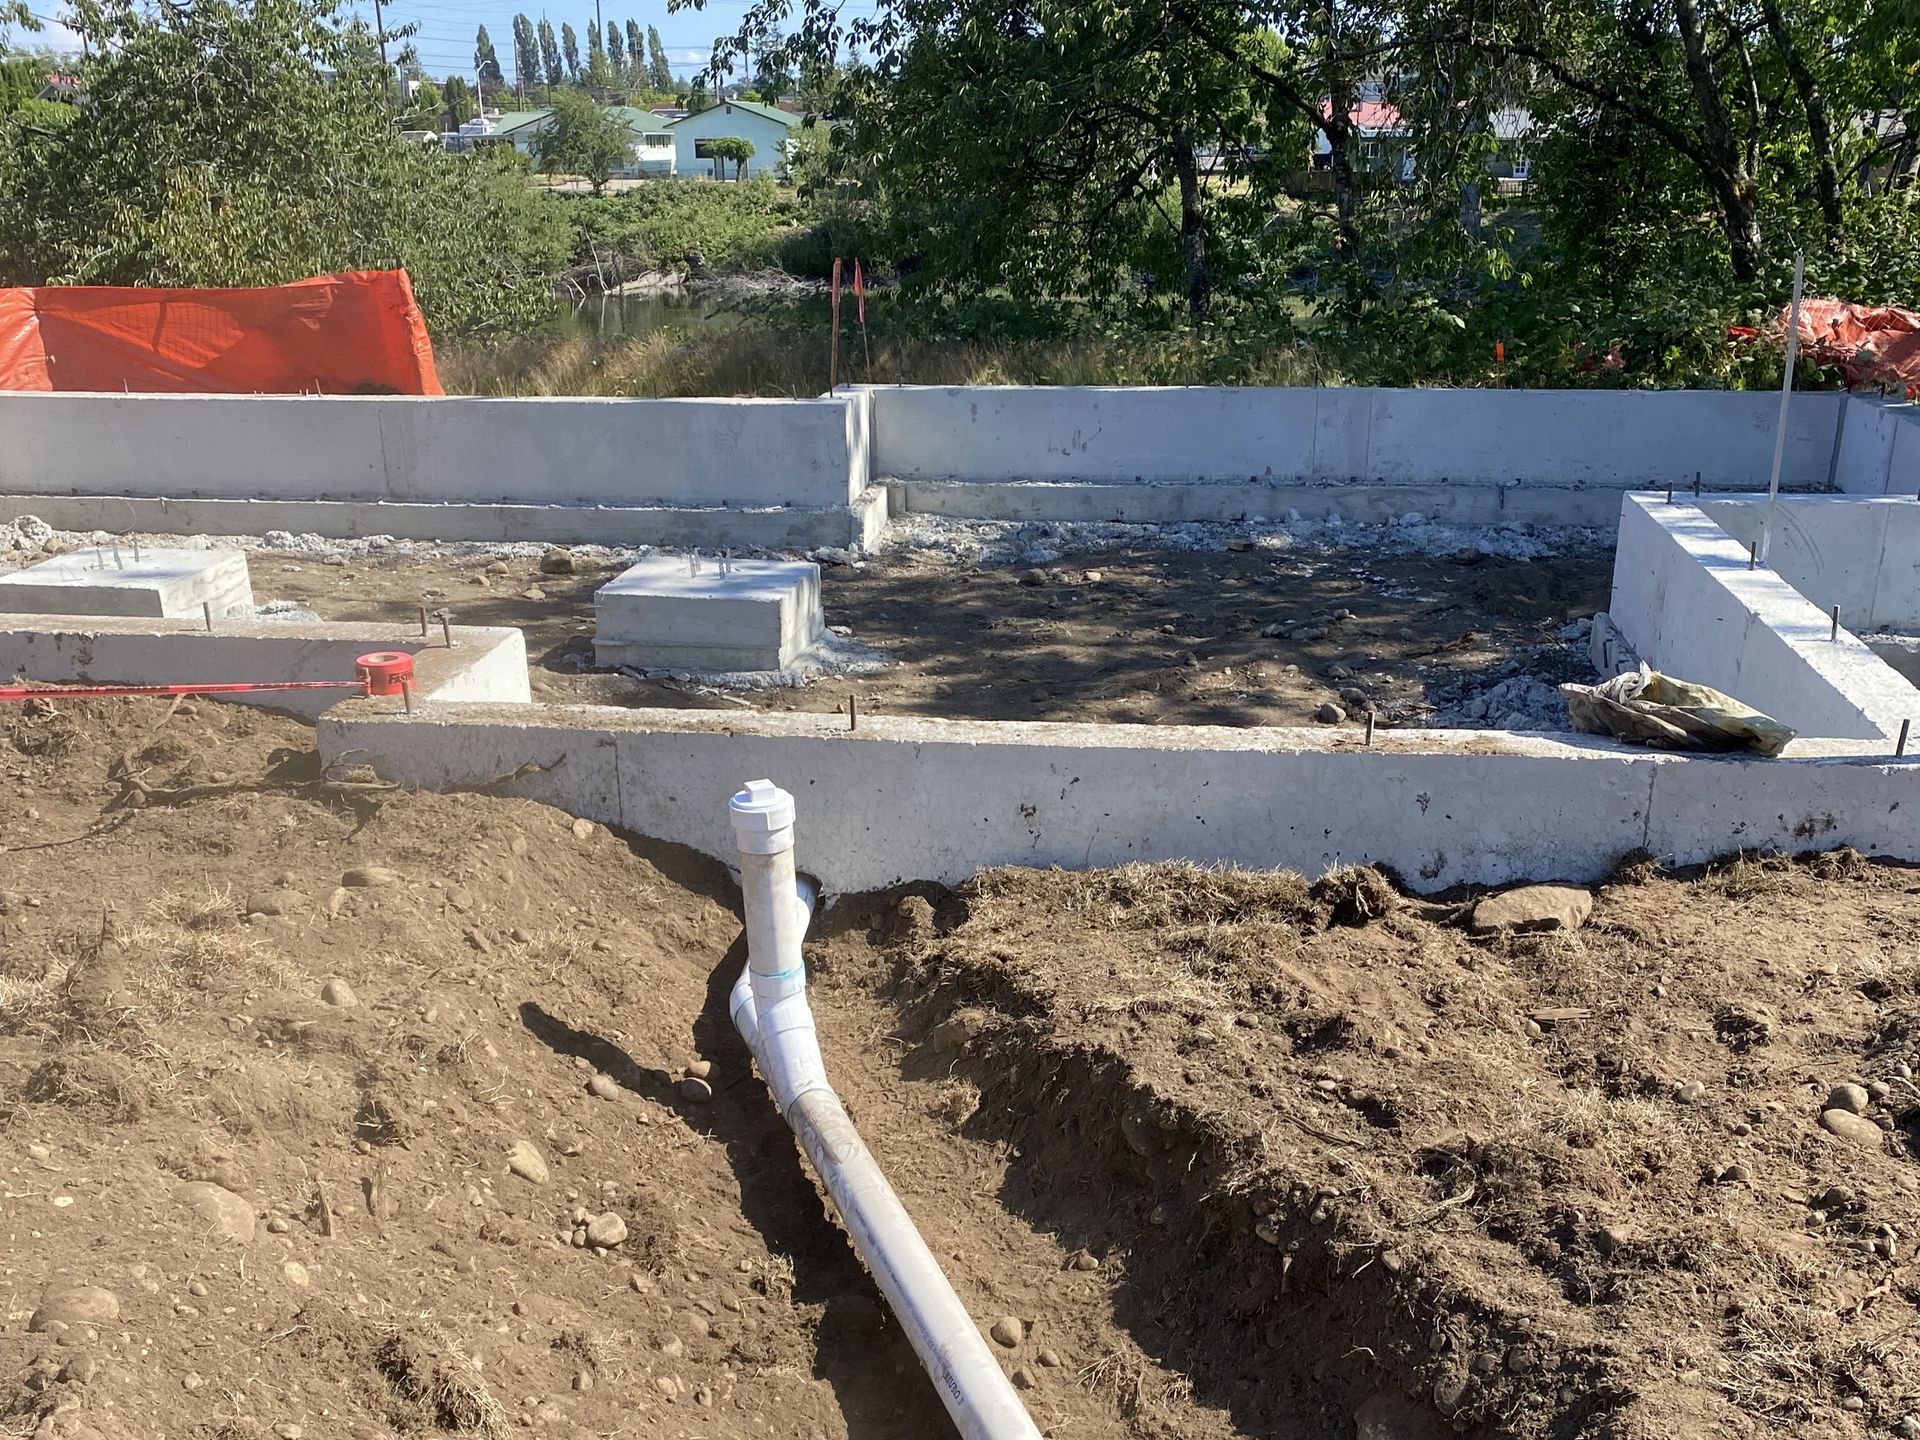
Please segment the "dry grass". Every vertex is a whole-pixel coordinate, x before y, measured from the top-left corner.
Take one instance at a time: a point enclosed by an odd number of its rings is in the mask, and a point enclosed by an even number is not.
[[[375,1361],[399,1396],[422,1407],[435,1428],[454,1432],[477,1433],[489,1440],[503,1440],[512,1433],[508,1414],[487,1388],[479,1368],[442,1326],[424,1318],[415,1330],[391,1327],[375,1352]]]

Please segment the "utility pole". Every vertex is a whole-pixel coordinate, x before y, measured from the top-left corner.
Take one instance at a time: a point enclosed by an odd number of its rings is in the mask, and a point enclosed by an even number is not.
[[[397,77],[389,64],[387,46],[388,37],[384,24],[383,0],[373,0],[376,13],[376,31],[380,50],[385,86],[391,95],[397,102]]]

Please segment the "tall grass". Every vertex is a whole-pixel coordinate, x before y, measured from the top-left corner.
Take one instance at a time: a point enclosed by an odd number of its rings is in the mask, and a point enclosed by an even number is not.
[[[824,393],[829,387],[830,335],[827,325],[795,326],[750,317],[733,326],[678,333],[656,332],[604,342],[579,337],[529,338],[487,347],[452,345],[439,355],[439,376],[450,394],[541,396],[804,396]],[[1226,339],[1167,333],[984,339],[897,336],[872,338],[870,354],[856,328],[843,328],[838,376],[841,382],[953,385],[1148,385],[1161,384],[1316,385],[1339,383],[1340,377],[1315,349],[1302,343],[1248,348]]]

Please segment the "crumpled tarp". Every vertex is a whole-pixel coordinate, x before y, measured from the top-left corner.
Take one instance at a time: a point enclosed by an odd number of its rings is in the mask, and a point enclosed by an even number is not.
[[[345,272],[274,287],[216,289],[62,286],[0,289],[0,390],[177,393],[291,393],[441,395],[426,326],[404,270]]]
[[[1838,365],[1851,388],[1879,385],[1902,388],[1920,386],[1920,312],[1892,306],[1867,306],[1837,300],[1807,298],[1802,301],[1799,320],[1800,353],[1816,361]],[[1782,310],[1776,327],[1783,340],[1791,315],[1791,306]]]
[[[1661,749],[1722,752],[1745,749],[1769,758],[1779,755],[1797,732],[1713,688],[1681,681],[1652,670],[1643,662],[1636,671],[1624,672],[1594,687],[1569,682],[1560,686],[1576,730]]]

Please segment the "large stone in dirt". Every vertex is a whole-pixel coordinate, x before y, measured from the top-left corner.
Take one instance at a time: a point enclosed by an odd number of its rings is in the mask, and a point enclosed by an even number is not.
[[[523,1139],[516,1141],[508,1152],[507,1163],[510,1171],[535,1184],[546,1184],[549,1179],[549,1167],[539,1150],[530,1142]]]
[[[102,1287],[89,1285],[72,1285],[49,1291],[29,1320],[28,1329],[32,1332],[43,1332],[56,1325],[105,1324],[118,1318],[120,1309],[117,1296],[111,1291]]]
[[[253,1208],[245,1199],[222,1186],[206,1181],[194,1181],[182,1185],[175,1192],[176,1202],[188,1209],[201,1227],[215,1235],[242,1243],[250,1242],[255,1235],[256,1219]]]
[[[1592,895],[1583,888],[1559,885],[1528,885],[1486,897],[1475,905],[1469,926],[1475,934],[1491,934],[1504,930],[1531,932],[1578,929],[1589,918],[1593,907]]]
[[[1884,1141],[1884,1131],[1869,1118],[1842,1109],[1829,1109],[1822,1112],[1819,1118],[1821,1127],[1837,1137],[1848,1140],[1865,1147],[1882,1148]]]

